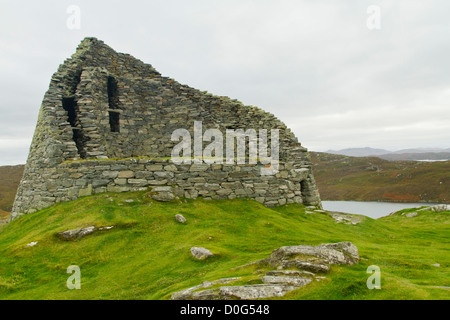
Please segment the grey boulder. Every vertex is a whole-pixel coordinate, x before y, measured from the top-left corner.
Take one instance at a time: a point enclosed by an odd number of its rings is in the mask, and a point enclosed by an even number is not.
[[[295,246],[287,246],[279,248],[273,251],[269,259],[269,263],[273,266],[281,266],[286,267],[289,265],[288,261],[297,261],[296,264],[300,261],[312,264],[322,265],[323,264],[343,264],[352,265],[359,262],[359,256],[357,247],[350,242],[340,242],[338,243],[323,244],[316,246],[303,245]],[[309,270],[307,271],[317,272],[317,270]]]
[[[93,233],[95,231],[95,227],[93,226],[89,226],[91,227],[77,229],[65,231],[57,234],[59,237],[64,240],[71,240],[78,239]]]
[[[214,255],[209,250],[202,247],[192,247],[190,250],[193,257],[199,260],[203,260],[209,257],[211,257]]]
[[[184,216],[180,214],[176,214],[175,217],[176,221],[180,222],[178,223],[183,223],[183,224],[187,221],[185,217]]]

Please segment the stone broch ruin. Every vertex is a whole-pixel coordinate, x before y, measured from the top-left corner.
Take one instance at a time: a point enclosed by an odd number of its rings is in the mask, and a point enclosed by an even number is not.
[[[51,206],[58,202],[75,200],[80,197],[99,193],[150,190],[163,199],[177,197],[213,199],[232,199],[238,197],[252,198],[267,206],[301,203],[311,205],[320,205],[320,198],[313,176],[309,154],[289,129],[273,115],[253,106],[245,106],[239,101],[202,92],[163,76],[150,65],[142,62],[127,54],[118,53],[96,38],[85,38],[78,47],[76,53],[62,64],[53,76],[42,103],[24,174],[18,190],[10,219]],[[172,149],[178,142],[171,141],[171,134],[175,129],[184,128],[193,131],[194,121],[202,121],[204,128],[216,128],[224,132],[228,129],[279,129],[279,172],[275,175],[260,175],[262,164],[174,164],[170,159]]]

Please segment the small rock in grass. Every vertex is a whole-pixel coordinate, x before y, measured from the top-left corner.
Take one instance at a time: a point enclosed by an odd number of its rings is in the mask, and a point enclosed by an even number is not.
[[[199,260],[203,260],[209,257],[213,256],[213,255],[209,250],[202,247],[192,247],[191,249],[191,253],[195,258]]]
[[[59,233],[58,232],[58,236],[64,240],[69,240],[78,239],[90,234],[91,234],[95,231],[95,227],[94,226],[90,226],[90,227],[78,229],[71,230]]]
[[[410,212],[412,213],[408,213],[407,212],[406,217],[414,217],[418,215],[418,213],[416,212]]]
[[[175,216],[176,220],[177,221],[181,223],[185,223],[187,221],[185,217],[184,216],[180,214],[176,214]]]
[[[440,267],[440,264],[438,263],[434,264],[433,264],[430,266],[436,267]]]

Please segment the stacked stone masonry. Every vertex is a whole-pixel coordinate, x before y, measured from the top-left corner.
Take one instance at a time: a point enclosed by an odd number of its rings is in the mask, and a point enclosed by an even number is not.
[[[215,199],[242,197],[253,198],[268,206],[296,203],[320,205],[320,198],[313,176],[309,154],[289,129],[273,115],[253,106],[244,106],[241,102],[225,97],[220,97],[194,89],[163,76],[150,65],[140,61],[127,54],[118,53],[102,42],[94,38],[84,38],[75,54],[64,62],[53,76],[42,103],[24,174],[16,196],[11,219],[52,205],[57,202],[73,200],[81,196],[103,192],[123,192],[158,186],[170,187],[176,195],[191,198],[201,197]],[[279,129],[280,170],[275,176],[263,176],[259,173],[262,165],[196,164],[176,165],[169,160],[173,147],[179,142],[170,140],[173,130],[181,128],[188,129],[193,136],[194,121],[201,121],[204,128],[219,129],[222,133],[229,129]],[[271,142],[269,133],[268,138],[269,147]]]

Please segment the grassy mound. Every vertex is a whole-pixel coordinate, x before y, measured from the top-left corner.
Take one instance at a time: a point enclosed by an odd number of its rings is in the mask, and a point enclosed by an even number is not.
[[[293,205],[275,208],[267,208],[252,200],[188,201],[161,203],[152,201],[145,192],[96,195],[57,205],[17,219],[0,229],[0,299],[169,299],[172,293],[199,284],[203,281],[232,277],[242,277],[241,283],[255,283],[265,268],[254,265],[239,267],[251,262],[268,257],[273,250],[281,246],[351,241],[358,247],[362,262],[353,266],[333,266],[326,279],[289,293],[282,299],[449,299],[449,290],[438,286],[450,286],[450,256],[448,251],[450,238],[449,212],[434,213],[422,211],[418,216],[409,218],[398,214],[376,220],[366,218],[357,225],[339,224],[329,215],[322,213],[305,214],[305,206]],[[75,241],[63,241],[57,237],[57,233],[72,229],[93,226],[99,227],[116,226],[110,230],[100,231]],[[366,285],[367,269],[372,264],[381,268],[381,290],[369,290]],[[81,290],[69,290],[65,284],[69,276],[66,272],[71,264],[81,268]],[[200,261],[194,259],[189,252],[194,245],[210,249],[216,256]],[[174,217],[178,212],[188,220],[185,224],[178,223]],[[26,246],[32,242],[37,242],[36,246]],[[440,267],[431,266],[438,263]]]

